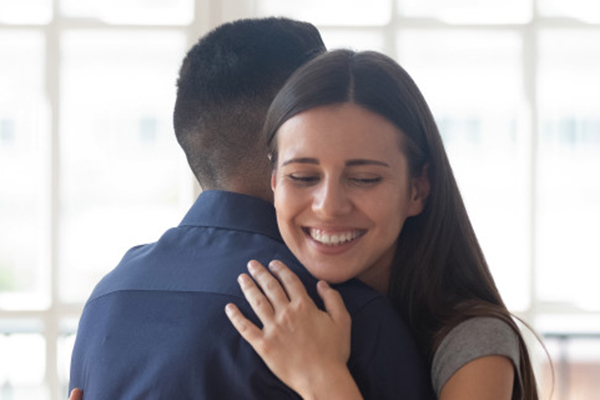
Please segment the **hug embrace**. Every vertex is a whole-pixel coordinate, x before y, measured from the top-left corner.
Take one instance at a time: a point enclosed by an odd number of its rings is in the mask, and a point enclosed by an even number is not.
[[[70,387],[83,389],[85,400],[102,399],[442,399],[536,400],[538,396],[532,366],[522,334],[498,292],[470,222],[431,111],[414,81],[397,62],[378,52],[327,51],[315,26],[284,18],[244,19],[221,25],[201,38],[188,52],[180,69],[173,130],[203,191],[178,226],[168,230],[157,242],[131,248],[116,268],[100,281],[83,309],[72,358]],[[81,399],[81,391],[74,391],[71,400]]]

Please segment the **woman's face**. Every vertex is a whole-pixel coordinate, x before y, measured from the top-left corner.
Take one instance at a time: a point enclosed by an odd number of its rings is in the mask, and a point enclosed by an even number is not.
[[[386,293],[398,236],[406,219],[421,212],[428,189],[426,178],[409,176],[407,160],[400,148],[401,131],[385,118],[354,104],[345,103],[341,105],[322,106],[303,112],[286,121],[280,128],[277,135],[278,156],[277,165],[272,177],[272,185],[279,228],[288,247],[315,277],[333,283],[340,283],[355,277],[381,292]]]

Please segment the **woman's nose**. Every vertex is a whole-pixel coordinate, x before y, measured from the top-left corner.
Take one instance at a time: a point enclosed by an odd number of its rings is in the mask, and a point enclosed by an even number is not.
[[[346,189],[339,183],[326,180],[325,179],[315,193],[313,200],[313,211],[319,216],[324,219],[330,219],[349,213],[352,208],[351,200]]]

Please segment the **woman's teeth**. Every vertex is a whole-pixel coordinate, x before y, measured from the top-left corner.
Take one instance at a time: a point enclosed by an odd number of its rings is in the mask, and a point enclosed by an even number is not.
[[[323,231],[316,229],[310,229],[309,233],[314,240],[326,245],[332,246],[344,244],[357,238],[363,234],[363,232],[359,230],[345,232],[327,233]]]

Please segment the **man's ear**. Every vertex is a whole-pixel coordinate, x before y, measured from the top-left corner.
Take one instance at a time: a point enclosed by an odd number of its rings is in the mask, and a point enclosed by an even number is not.
[[[415,216],[419,214],[424,210],[426,202],[430,193],[430,188],[431,188],[428,171],[430,165],[425,164],[421,172],[421,174],[415,177],[411,178],[411,196],[408,216]]]

